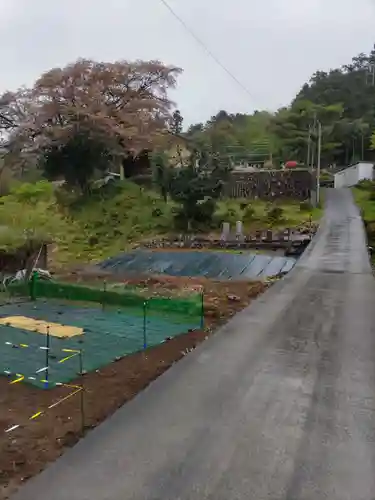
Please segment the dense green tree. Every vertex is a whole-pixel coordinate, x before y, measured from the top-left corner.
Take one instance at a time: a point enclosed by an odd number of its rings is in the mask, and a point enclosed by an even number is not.
[[[226,157],[231,164],[235,164],[252,161],[261,161],[270,156],[272,148],[273,137],[269,130],[272,115],[267,112],[256,112],[252,115],[240,114],[229,114],[222,110],[204,124],[199,124],[191,126],[187,132],[187,136],[197,147],[206,151],[217,152],[223,157]]]
[[[318,71],[312,77],[309,83],[305,84],[291,106],[302,100],[309,100],[315,104],[326,108],[337,105],[342,105],[342,112],[339,122],[331,129],[337,146],[333,155],[333,160],[338,163],[344,164],[353,160],[364,159],[372,159],[373,155],[370,150],[371,130],[375,129],[375,86],[370,69],[375,62],[375,46],[368,55],[362,53],[352,59],[351,63],[342,67],[326,72]],[[329,133],[326,139],[330,142],[331,138]]]
[[[186,135],[201,148],[222,152],[235,164],[248,161],[254,162],[272,155],[275,166],[278,160],[283,161],[292,159],[304,164],[307,160],[310,135],[310,162],[317,158],[317,143],[318,121],[322,126],[322,163],[327,165],[334,163],[343,165],[360,159],[371,160],[375,155],[371,148],[371,136],[375,126],[375,76],[373,72],[375,63],[375,47],[367,54],[361,53],[345,66],[327,71],[317,71],[302,88],[289,107],[281,108],[274,114],[256,111],[253,115],[239,114],[230,114],[223,109],[204,124],[191,125]]]
[[[171,125],[170,129],[173,134],[177,135],[181,134],[183,129],[183,118],[180,111],[178,110],[179,109],[175,110],[172,116]]]
[[[274,149],[274,153],[283,160],[296,160],[304,164],[307,160],[310,136],[310,157],[313,161],[318,135],[318,121],[322,126],[322,134],[324,138],[323,145],[323,154],[326,154],[327,158],[338,148],[340,144],[336,139],[335,128],[336,124],[341,118],[343,111],[341,104],[326,106],[317,105],[310,101],[304,100],[298,100],[293,103],[291,107],[280,110],[275,116],[271,125],[271,129],[277,138]]]
[[[170,129],[172,135],[176,137],[176,145],[175,143],[177,162],[178,160],[179,165],[182,165],[184,161],[183,158],[181,145],[179,141],[183,130],[183,117],[178,109],[173,112]],[[164,177],[168,173],[166,169],[163,175]],[[165,184],[165,181],[162,182]]]
[[[371,148],[375,150],[375,131],[372,135],[371,140]]]
[[[202,225],[206,226],[212,222],[213,216],[216,206],[217,200],[220,198],[229,170],[227,162],[218,155],[214,155],[203,153],[193,153],[190,158],[188,164],[179,169],[174,170],[169,183],[169,192],[173,200],[179,205],[176,211],[176,222],[178,227],[190,230],[194,228],[198,228]]]
[[[168,194],[170,189],[170,185],[173,171],[169,165],[167,156],[163,153],[157,152],[152,155],[151,161],[152,165],[153,181],[155,185],[161,196],[166,203],[168,200]]]
[[[106,145],[96,138],[78,130],[69,140],[65,141],[61,144],[52,144],[43,148],[43,153],[40,157],[39,165],[49,180],[62,178],[71,186],[76,186],[83,192],[87,192],[95,171],[105,172],[112,163],[112,156]]]

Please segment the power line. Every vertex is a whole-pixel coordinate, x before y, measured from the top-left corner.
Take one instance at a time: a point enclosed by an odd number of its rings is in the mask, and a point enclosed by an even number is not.
[[[207,46],[203,41],[187,24],[174,10],[169,4],[166,0],[159,0],[179,22],[184,28],[195,40],[215,62],[219,65],[236,84],[254,101],[254,98],[251,93],[245,85],[224,65],[219,59]]]

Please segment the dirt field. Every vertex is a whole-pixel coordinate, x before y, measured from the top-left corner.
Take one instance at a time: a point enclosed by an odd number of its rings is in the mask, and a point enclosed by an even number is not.
[[[205,291],[205,312],[206,327],[204,331],[190,332],[168,341],[155,348],[126,357],[98,371],[86,374],[83,378],[84,384],[85,432],[94,427],[127,401],[133,397],[177,361],[209,336],[217,326],[250,303],[252,299],[264,291],[267,286],[261,283],[235,282],[213,282],[203,279],[154,277],[138,280],[122,280],[146,290],[148,294],[173,295],[198,286],[203,286]],[[28,421],[29,417],[68,394],[67,388],[44,391],[22,384],[9,385],[9,381],[4,377],[0,377],[0,500],[6,499],[21,483],[39,472],[49,463],[62,454],[65,448],[74,445],[81,436],[82,424],[80,405],[80,393],[33,421]],[[91,273],[76,272],[69,275],[69,280],[79,282],[93,282],[104,279],[102,275],[95,276]],[[20,428],[6,434],[2,431],[16,424],[22,424]],[[119,281],[118,277],[112,279],[107,276],[106,281]]]

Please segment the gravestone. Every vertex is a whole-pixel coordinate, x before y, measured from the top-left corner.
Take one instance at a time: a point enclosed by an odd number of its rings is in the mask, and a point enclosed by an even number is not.
[[[221,241],[228,241],[230,233],[230,223],[228,222],[223,222],[222,226]]]
[[[239,241],[243,241],[244,236],[243,235],[243,225],[242,221],[237,221],[236,224],[236,240]]]

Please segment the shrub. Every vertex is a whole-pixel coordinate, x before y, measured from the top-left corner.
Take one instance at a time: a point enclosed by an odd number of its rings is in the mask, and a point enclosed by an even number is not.
[[[229,201],[219,202],[214,215],[214,219],[215,225],[219,227],[224,222],[229,222],[231,225],[240,220],[243,220],[243,213],[238,204],[234,202]]]
[[[1,168],[1,158],[0,161],[0,197],[8,195],[12,190],[13,185],[14,187],[15,181],[11,172],[11,171],[6,168]]]
[[[365,180],[362,180],[355,186],[359,189],[367,191],[373,191],[375,188],[375,182],[368,179],[363,179]]]
[[[11,190],[11,195],[14,200],[21,203],[36,203],[42,201],[50,202],[53,198],[53,186],[50,182],[42,180],[34,184],[30,183],[24,183],[18,186]]]
[[[310,202],[308,201],[304,201],[300,203],[300,211],[303,212],[310,212],[312,210],[312,206]]]
[[[255,211],[253,207],[249,204],[248,204],[244,210],[243,213],[243,219],[246,223],[255,219]]]
[[[214,213],[216,204],[214,199],[208,198],[199,202],[194,206],[190,206],[190,212],[186,213],[186,207],[182,206],[177,206],[173,208],[174,228],[180,230],[202,230],[213,226]]]
[[[271,206],[267,209],[266,216],[267,220],[271,223],[277,223],[282,221],[283,219],[284,211],[281,207],[275,206]]]
[[[162,214],[162,210],[160,208],[156,208],[152,210],[152,216],[155,217],[160,217]]]

